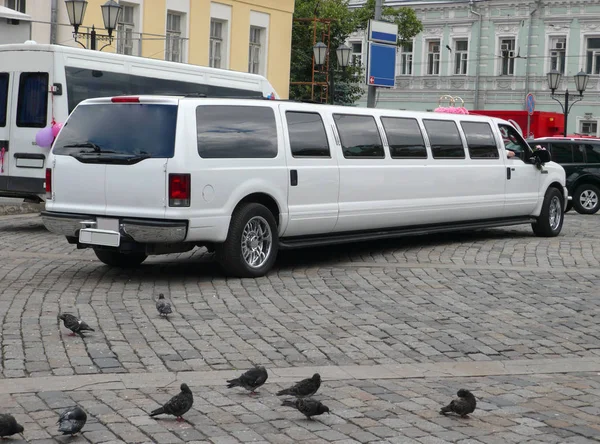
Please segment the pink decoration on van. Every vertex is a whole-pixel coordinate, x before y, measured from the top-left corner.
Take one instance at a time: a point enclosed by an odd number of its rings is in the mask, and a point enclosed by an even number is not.
[[[51,147],[52,143],[54,139],[53,130],[51,126],[43,128],[38,131],[35,137],[36,144],[41,147],[47,148]]]
[[[52,127],[52,134],[55,139],[62,128],[63,127],[63,123],[57,122],[53,122]]]

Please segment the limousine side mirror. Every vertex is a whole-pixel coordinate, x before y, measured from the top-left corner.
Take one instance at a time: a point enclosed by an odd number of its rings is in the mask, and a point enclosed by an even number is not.
[[[544,164],[551,161],[551,156],[549,152],[549,151],[542,149],[537,149],[539,150],[534,150],[532,158],[534,159],[534,163],[543,165]]]

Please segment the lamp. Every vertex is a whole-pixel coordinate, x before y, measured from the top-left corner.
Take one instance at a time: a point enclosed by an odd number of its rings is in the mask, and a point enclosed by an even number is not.
[[[556,69],[552,69],[551,71],[547,73],[547,79],[549,87],[553,94],[556,89],[557,89],[560,82],[561,76],[560,72]]]
[[[564,129],[563,133],[564,137],[567,137],[568,116],[573,105],[583,99],[583,94],[585,91],[590,76],[582,70],[574,76],[575,85],[577,90],[579,93],[579,97],[571,103],[569,103],[571,95],[569,93],[568,88],[563,95],[565,100],[564,105],[559,99],[555,97],[555,92],[560,82],[561,74],[556,69],[552,69],[547,75],[548,86],[551,91],[551,98],[559,103],[563,112],[564,118]]]
[[[108,37],[112,37],[112,30],[116,29],[122,7],[117,3],[113,0],[109,0],[101,6],[102,14],[103,18],[104,26],[108,33]]]
[[[317,42],[313,47],[313,52],[315,60],[315,64],[319,66],[323,66],[325,63],[326,58],[327,54],[327,46],[322,42]]]
[[[582,70],[579,73],[574,76],[576,88],[577,90],[582,96],[584,92],[585,92],[589,78],[589,75]]]
[[[87,0],[65,0],[65,4],[67,11],[70,24],[74,27],[75,33],[77,33],[79,27],[83,22],[88,2]]]
[[[338,47],[336,51],[337,58],[338,62],[338,66],[345,68],[349,65],[350,57],[351,57],[352,49],[348,46],[343,44]]]

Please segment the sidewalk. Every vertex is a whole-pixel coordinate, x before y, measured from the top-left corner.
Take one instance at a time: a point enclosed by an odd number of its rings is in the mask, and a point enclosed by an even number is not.
[[[0,197],[0,216],[8,215],[21,214],[38,213],[43,210],[44,204],[23,203],[23,199],[11,198],[4,198]]]

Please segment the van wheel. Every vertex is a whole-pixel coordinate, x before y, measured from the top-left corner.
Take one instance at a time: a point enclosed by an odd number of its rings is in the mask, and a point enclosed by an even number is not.
[[[563,212],[564,204],[562,194],[555,188],[551,187],[546,192],[541,212],[536,222],[532,224],[532,228],[535,234],[540,237],[555,237],[560,233],[563,223]]]
[[[143,253],[120,253],[122,252],[94,248],[94,252],[99,260],[108,266],[120,268],[131,268],[139,266],[147,257],[147,255]]]
[[[583,184],[576,189],[573,196],[573,205],[576,211],[581,214],[595,214],[600,208],[600,190],[597,186],[590,184]]]
[[[237,209],[232,216],[226,241],[217,247],[217,260],[227,274],[239,277],[259,277],[264,275],[273,267],[278,251],[278,235],[276,222],[272,213],[263,205],[256,203],[248,203]]]

